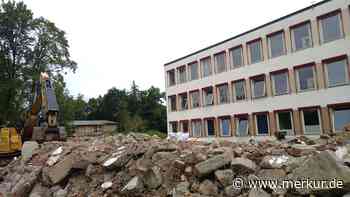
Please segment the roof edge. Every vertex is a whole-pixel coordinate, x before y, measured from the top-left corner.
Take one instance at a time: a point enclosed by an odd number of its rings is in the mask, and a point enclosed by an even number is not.
[[[227,42],[234,39],[238,38],[247,34],[253,32],[257,30],[275,23],[282,20],[290,17],[308,10],[321,5],[328,2],[333,1],[331,0],[324,0],[304,8],[296,11],[287,15],[286,15],[274,20],[247,31],[222,41],[209,46],[194,52],[187,55],[174,60],[164,64],[164,66],[168,66],[168,65],[172,64],[189,57],[195,55],[204,51],[212,48]]]

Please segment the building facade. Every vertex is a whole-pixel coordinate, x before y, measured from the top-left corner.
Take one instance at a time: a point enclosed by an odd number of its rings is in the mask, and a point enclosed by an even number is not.
[[[163,65],[165,70],[168,117],[168,132],[189,132],[191,137],[201,137],[214,136],[219,137],[272,135],[277,131],[284,131],[289,135],[318,134],[342,131],[346,125],[350,123],[350,69],[349,65],[350,45],[350,0],[326,0],[288,15],[239,35]]]

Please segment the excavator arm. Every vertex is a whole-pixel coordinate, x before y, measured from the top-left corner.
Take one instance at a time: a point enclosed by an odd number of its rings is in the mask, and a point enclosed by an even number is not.
[[[26,140],[47,141],[54,140],[59,140],[61,137],[61,133],[64,133],[62,128],[59,127],[58,122],[59,107],[57,101],[53,86],[47,74],[45,73],[41,73],[39,81],[35,83],[35,93],[33,103],[27,113],[23,133],[23,139]]]

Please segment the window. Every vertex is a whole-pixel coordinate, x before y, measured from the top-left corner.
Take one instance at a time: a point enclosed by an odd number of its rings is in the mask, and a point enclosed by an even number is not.
[[[287,135],[293,135],[293,130],[292,113],[289,111],[286,111],[282,112],[277,112],[276,115],[277,124],[278,130],[279,131],[287,132]]]
[[[339,109],[334,109],[333,112],[333,118],[332,116],[333,122],[333,129],[335,132],[344,131],[345,126],[349,125],[350,123],[350,108],[341,108]]]
[[[200,137],[201,135],[202,127],[201,120],[192,120],[191,123],[192,133],[193,137]]]
[[[314,66],[307,66],[305,67],[297,68],[296,71],[297,87],[299,92],[311,90],[314,90],[316,87],[316,79],[315,75],[316,75]]]
[[[189,64],[190,75],[189,79],[190,77],[190,80],[195,80],[199,78],[198,63],[196,62]]]
[[[266,96],[265,78],[265,76],[260,76],[258,77],[254,77],[252,80],[251,78],[252,88],[253,86],[252,90],[252,94],[253,98],[258,98]]]
[[[212,75],[212,73],[211,58],[209,57],[204,59],[203,59],[200,61],[202,74],[202,77],[206,77]]]
[[[218,103],[220,104],[229,103],[229,99],[228,84],[225,84],[217,86],[218,99]]]
[[[280,56],[285,54],[285,44],[284,33],[285,32],[281,31],[268,36],[269,55],[270,58],[272,58]]]
[[[188,121],[180,121],[180,132],[187,133],[188,133],[189,129]]]
[[[206,124],[205,125],[208,137],[209,136],[215,136],[215,130],[214,119],[206,119],[205,122]]]
[[[186,68],[187,67],[183,66],[177,69],[178,73],[178,79],[179,83],[185,83],[187,81],[186,72]]]
[[[259,40],[248,43],[249,53],[250,58],[250,62],[251,64],[259,62],[263,60],[263,57],[261,43],[261,39],[259,39]]]
[[[170,122],[170,132],[173,133],[177,133],[178,132],[177,123],[178,122]]]
[[[296,51],[312,47],[312,41],[311,26],[310,22],[308,22],[292,27],[291,29],[292,47],[293,51]]]
[[[185,94],[180,94],[179,96],[179,100],[180,110],[187,110],[188,108],[188,100],[187,93],[183,93]]]
[[[304,131],[304,134],[319,134],[321,130],[320,119],[320,113],[318,109],[305,109],[307,110],[302,110],[302,115]]]
[[[230,56],[231,60],[232,68],[237,68],[243,66],[243,51],[242,46],[238,46],[240,47],[236,47],[230,50]]]
[[[199,91],[194,91],[190,93],[191,101],[191,108],[195,108],[200,107],[200,95]]]
[[[276,96],[286,94],[290,93],[289,92],[288,74],[288,71],[282,71],[284,72],[273,73],[271,74],[273,90],[273,94]]]
[[[256,123],[256,127],[258,135],[268,135],[269,131],[268,114],[266,113],[262,113],[264,114],[257,114],[255,115]]]
[[[167,72],[168,80],[168,86],[172,86],[176,84],[175,77],[175,70],[171,70]]]
[[[239,80],[241,81],[237,81],[233,82],[233,87],[234,97],[235,101],[245,100],[246,96],[244,95],[246,94],[245,91],[245,80]]]
[[[176,111],[177,110],[176,99],[176,95],[172,95],[174,96],[170,96],[169,95],[168,100],[170,103],[170,111]]]
[[[216,73],[221,73],[226,71],[227,70],[226,65],[226,54],[224,51],[223,53],[217,54],[214,56],[215,59]]]
[[[231,132],[231,130],[230,117],[226,117],[224,118],[219,118],[220,126],[221,137],[222,136],[230,136]]]
[[[320,17],[319,20],[320,33],[321,43],[325,43],[333,41],[339,39],[343,37],[343,31],[341,19],[341,12],[336,12],[334,13],[325,15],[324,17]]]
[[[326,74],[327,84],[328,87],[332,87],[340,85],[348,84],[349,82],[349,78],[348,65],[347,60],[343,58],[343,59],[333,61],[325,63],[325,70]]]
[[[203,89],[203,102],[204,106],[207,106],[214,105],[213,91],[213,87],[210,87]]]
[[[248,122],[248,118],[247,116],[243,116],[241,117],[237,117],[236,120],[236,129],[237,127],[236,132],[237,130],[236,135],[240,137],[247,136],[248,134],[248,127],[249,129]]]

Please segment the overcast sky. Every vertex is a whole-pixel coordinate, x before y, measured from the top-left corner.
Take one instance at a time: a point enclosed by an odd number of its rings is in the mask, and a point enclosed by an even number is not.
[[[74,74],[68,74],[66,78],[70,92],[75,95],[81,93],[87,98],[105,94],[110,87],[129,88],[133,79],[143,89],[148,88],[153,85],[164,90],[164,70],[163,65],[168,62],[253,28],[310,5],[319,1],[311,0],[293,0],[285,1],[267,0],[263,1],[255,0],[172,0],[102,0],[98,1],[88,0],[23,0],[34,13],[36,17],[42,16],[50,20],[66,32],[71,48],[71,56],[78,64],[78,71]]]

